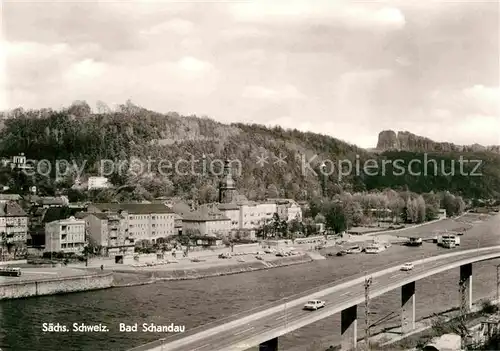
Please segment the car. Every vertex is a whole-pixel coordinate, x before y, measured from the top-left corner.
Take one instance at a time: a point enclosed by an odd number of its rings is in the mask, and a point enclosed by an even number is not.
[[[315,300],[310,300],[305,304],[303,309],[306,310],[317,310],[320,308],[326,307],[324,306],[326,305],[325,301],[319,300],[313,299]]]
[[[410,262],[409,263],[405,263],[401,268],[400,270],[403,271],[408,271],[413,270],[414,266],[414,264]]]

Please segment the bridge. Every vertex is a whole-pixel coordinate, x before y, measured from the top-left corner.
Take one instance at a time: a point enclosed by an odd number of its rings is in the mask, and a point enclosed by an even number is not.
[[[180,334],[135,348],[128,351],[228,351],[245,350],[258,345],[260,351],[277,351],[279,337],[307,325],[341,312],[341,342],[342,350],[349,350],[356,347],[357,339],[357,306],[365,301],[364,274],[341,283],[335,282],[333,286],[319,288],[291,298],[283,299],[279,305],[261,308],[257,311],[250,311],[235,316],[229,321],[219,321],[217,326],[208,325]],[[472,263],[500,258],[500,245],[486,248],[459,251],[414,261],[415,268],[410,271],[400,271],[401,264],[397,264],[393,267],[373,272],[366,276],[372,277],[369,298],[375,298],[397,288],[401,288],[401,332],[405,334],[415,329],[415,285],[418,280],[455,268],[460,268],[460,280],[458,284],[460,291],[460,305],[468,312],[472,306]],[[326,301],[326,307],[316,311],[304,311],[302,308],[305,302],[316,298]]]

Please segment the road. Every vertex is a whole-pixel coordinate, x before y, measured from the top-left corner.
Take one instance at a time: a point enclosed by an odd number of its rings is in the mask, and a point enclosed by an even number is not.
[[[315,294],[299,298],[292,298],[289,302],[281,301],[283,307],[278,310],[274,308],[270,309],[271,313],[259,316],[257,318],[240,323],[231,322],[215,328],[207,330],[197,335],[179,335],[165,340],[164,348],[170,351],[183,351],[244,350],[255,346],[255,340],[260,339],[265,335],[283,335],[301,327],[341,311],[349,305],[357,304],[364,300],[364,288],[363,283],[358,282],[354,285],[350,284],[342,284],[335,287],[319,291]],[[399,267],[395,267],[390,271],[378,276],[374,275],[372,280],[371,295],[374,297],[386,292],[389,285],[398,284],[402,285],[408,282],[408,279],[415,278],[432,270],[437,269],[468,259],[473,259],[479,255],[492,254],[500,257],[500,248],[496,247],[479,252],[463,252],[455,256],[441,255],[432,262],[421,263],[415,262],[415,267],[412,271],[406,272],[399,271]],[[318,311],[303,311],[302,307],[306,299],[319,298],[326,301],[326,307]],[[143,346],[132,350],[159,350],[162,348],[153,348],[160,345]]]

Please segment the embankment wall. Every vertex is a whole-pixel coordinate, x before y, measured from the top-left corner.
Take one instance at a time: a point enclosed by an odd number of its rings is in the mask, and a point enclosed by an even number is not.
[[[153,276],[156,281],[163,280],[181,280],[198,279],[219,276],[249,272],[260,270],[282,267],[297,264],[312,262],[314,260],[308,255],[301,255],[297,256],[291,256],[278,259],[271,261],[260,261],[234,264],[222,266],[202,267],[187,269],[165,270],[167,271],[153,270],[142,270],[135,273],[140,274],[150,277]],[[114,270],[118,273],[130,273],[130,271],[124,271]]]
[[[49,295],[73,292],[111,288],[113,284],[113,277],[112,273],[106,273],[104,274],[94,274],[78,276],[57,278],[53,279],[45,279],[7,283],[0,285],[0,300],[22,298],[36,296]]]

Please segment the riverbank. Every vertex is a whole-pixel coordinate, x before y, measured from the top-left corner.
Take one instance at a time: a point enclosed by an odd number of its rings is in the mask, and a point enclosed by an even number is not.
[[[202,266],[194,268],[163,269],[121,270],[117,269],[113,270],[114,282],[113,287],[125,287],[150,284],[160,281],[170,281],[199,279],[236,274],[261,270],[265,270],[293,265],[308,263],[315,260],[307,253],[293,256],[278,258],[271,260],[258,260],[250,262],[233,262],[229,264],[210,266]]]
[[[110,288],[113,284],[113,277],[112,273],[92,272],[66,268],[53,268],[49,272],[38,269],[23,270],[22,277],[0,277],[0,300],[15,299],[40,296],[60,294]]]

